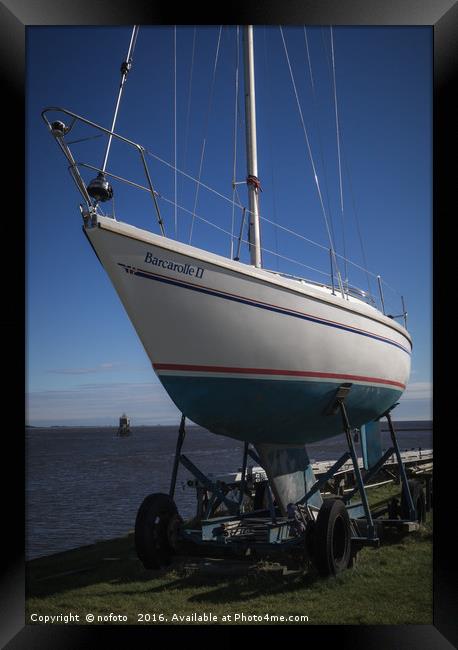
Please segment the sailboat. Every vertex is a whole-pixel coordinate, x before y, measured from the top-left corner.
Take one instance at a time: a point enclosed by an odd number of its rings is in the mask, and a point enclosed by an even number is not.
[[[356,296],[342,281],[333,250],[334,272],[326,285],[263,268],[260,219],[260,184],[258,176],[253,26],[244,26],[245,111],[250,264],[223,256],[166,236],[143,147],[115,132],[116,117],[139,28],[134,28],[126,61],[123,65],[118,99],[111,129],[104,128],[66,109],[58,109],[71,124],[47,119],[52,108],[43,110],[43,118],[69,163],[72,176],[84,200],[81,209],[84,233],[109,277],[165,390],[183,415],[213,433],[254,444],[268,466],[267,451],[293,449],[343,433],[340,414],[327,412],[329,405],[340,386],[352,387],[345,402],[351,425],[358,428],[377,419],[399,400],[409,379],[412,344],[407,328],[366,300],[363,292]],[[144,166],[146,185],[158,215],[159,233],[154,233],[102,214],[100,206],[114,196],[107,165],[108,153],[113,137],[136,150]],[[65,139],[76,121],[97,129],[109,139],[105,158],[96,178],[87,185]]]

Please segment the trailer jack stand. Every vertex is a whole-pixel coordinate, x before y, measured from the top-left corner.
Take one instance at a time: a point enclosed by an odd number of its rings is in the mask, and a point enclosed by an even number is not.
[[[354,537],[354,541],[363,544],[378,544],[379,540],[373,517],[368,502],[367,494],[356,454],[351,426],[345,401],[349,394],[352,386],[351,382],[340,385],[332,402],[326,411],[324,415],[335,415],[340,412],[343,426],[348,446],[348,450],[319,481],[312,490],[319,489],[346,461],[350,457],[352,461],[356,487],[343,498],[347,504],[357,491],[359,492],[363,508],[365,521],[367,526],[366,537]],[[365,477],[366,482],[373,478],[394,453],[397,461],[402,488],[408,514],[408,520],[412,522],[416,521],[416,512],[405,469],[400,452],[396,434],[391,417],[391,411],[397,406],[397,402],[381,415],[378,419],[385,417],[389,426],[392,445],[370,469],[366,472]],[[348,505],[349,510],[351,513],[351,506]]]
[[[368,502],[367,495],[359,466],[354,444],[352,433],[352,429],[349,420],[345,404],[345,400],[351,390],[352,384],[347,383],[340,386],[328,412],[330,414],[334,414],[339,410],[341,417],[344,430],[352,463],[358,490],[360,494],[367,523],[367,539],[375,542],[378,541],[372,516]]]
[[[401,455],[396,435],[391,417],[391,412],[399,403],[395,403],[392,407],[379,417],[385,417],[388,423],[393,447],[396,457],[398,463],[403,493],[404,493],[406,499],[409,512],[409,519],[413,522],[416,518],[416,511],[409,485],[404,465],[402,461]]]

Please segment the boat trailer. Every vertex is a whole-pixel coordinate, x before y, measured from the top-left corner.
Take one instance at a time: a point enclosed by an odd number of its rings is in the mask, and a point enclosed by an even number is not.
[[[287,504],[286,512],[276,501],[272,487],[259,455],[245,442],[242,469],[237,473],[218,478],[205,476],[182,452],[186,431],[184,414],[179,429],[169,494],[158,493],[147,496],[139,508],[135,525],[135,544],[138,556],[146,569],[157,569],[170,564],[174,554],[229,556],[271,559],[281,553],[283,557],[314,565],[321,576],[335,575],[353,564],[360,549],[365,546],[378,547],[384,531],[388,529],[405,533],[418,530],[432,504],[432,450],[400,453],[391,414],[397,403],[377,419],[386,418],[391,436],[391,446],[382,454],[381,446],[373,445],[371,459],[371,437],[361,428],[363,460],[357,458],[353,436],[353,432],[344,403],[352,384],[341,384],[326,414],[331,415],[340,414],[348,448],[336,462],[316,463],[306,468],[306,494],[298,500]],[[187,485],[196,489],[197,509],[195,518],[185,523],[179,515],[174,499],[179,464],[187,469],[193,477]],[[392,497],[369,507],[367,489],[394,481],[401,484],[401,498]],[[255,462],[256,466],[248,466],[248,456]],[[382,472],[385,480],[373,482]],[[358,492],[359,500],[352,500]]]

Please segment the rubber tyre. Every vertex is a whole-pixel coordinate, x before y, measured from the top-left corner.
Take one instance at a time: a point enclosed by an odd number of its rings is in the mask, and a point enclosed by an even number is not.
[[[349,515],[342,500],[332,498],[324,500],[317,517],[314,534],[314,559],[317,570],[321,576],[336,575],[346,569],[349,565],[351,554],[351,535]]]
[[[171,523],[175,523],[179,517],[176,505],[169,495],[157,493],[146,496],[138,511],[135,524],[135,546],[138,557],[146,569],[157,569],[170,564],[174,550],[170,543],[168,531]]]
[[[421,482],[412,478],[408,483],[413,502],[415,509],[415,522],[424,523],[426,516],[426,500],[424,491]],[[401,519],[409,520],[409,509],[407,500],[403,491],[401,497],[400,513]]]

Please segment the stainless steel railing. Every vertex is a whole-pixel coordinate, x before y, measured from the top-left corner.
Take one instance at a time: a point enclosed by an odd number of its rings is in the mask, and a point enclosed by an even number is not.
[[[165,228],[158,202],[158,198],[163,198],[154,188],[146,159],[145,154],[153,155],[143,146],[89,120],[67,109],[59,107],[47,107],[42,111],[41,116],[69,163],[68,169],[86,205],[89,212],[96,213],[98,202],[88,193],[88,189],[80,173],[80,168],[90,169],[105,177],[111,178],[146,192],[150,194],[159,227],[162,235],[166,237]],[[77,123],[84,124],[98,131],[109,138],[114,138],[137,151],[146,181],[146,185],[142,185],[107,170],[85,162],[76,161],[69,146],[65,139],[71,132]],[[347,299],[351,296],[362,300],[381,311],[390,318],[403,320],[407,329],[407,314],[404,297],[400,295],[401,303],[401,313],[396,315],[388,314],[383,287],[391,289],[382,279],[380,275],[374,274],[365,269],[361,269],[377,278],[378,300],[370,293],[350,284],[346,281],[341,284],[335,274],[332,251],[328,250],[330,267],[329,272],[323,274],[329,278],[329,282],[324,283],[308,278],[278,271],[270,270],[281,276],[328,288],[332,294],[341,293],[343,299]],[[237,203],[235,204],[242,209],[242,222],[239,237],[237,259],[240,255],[240,243],[246,243],[242,236],[245,219],[245,213],[250,211]],[[50,121],[47,115],[52,112],[70,117],[70,122],[67,126],[60,120]],[[205,219],[201,219],[208,225],[212,225],[233,238],[233,233],[228,232]],[[272,251],[267,252],[282,259],[282,256]],[[291,262],[304,266],[301,262],[284,258]],[[293,231],[287,231],[303,239],[304,237]],[[310,244],[315,244],[321,248],[325,247],[307,239]],[[232,202],[221,194],[215,191],[221,197]],[[214,190],[206,186],[202,186],[210,191]],[[191,177],[183,172],[184,176]],[[358,265],[353,264],[360,269]]]

